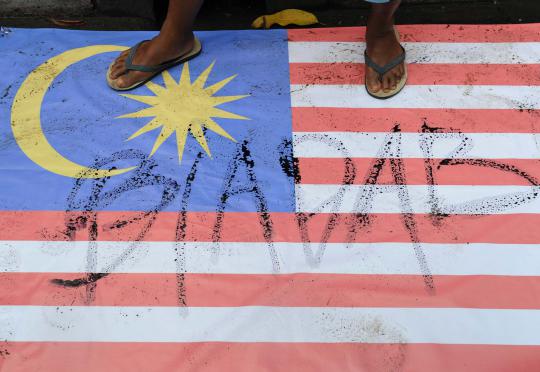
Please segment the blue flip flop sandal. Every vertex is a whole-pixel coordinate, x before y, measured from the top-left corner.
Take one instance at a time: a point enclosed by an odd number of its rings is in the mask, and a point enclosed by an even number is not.
[[[130,86],[122,88],[117,86],[115,83],[115,79],[110,78],[111,69],[114,64],[114,62],[110,65],[106,75],[108,84],[113,89],[119,91],[125,91],[134,89],[148,82],[164,70],[192,59],[201,53],[202,49],[200,41],[195,37],[192,50],[183,55],[171,60],[155,65],[146,66],[133,64],[132,62],[137,50],[140,46],[140,45],[149,40],[145,40],[140,42],[131,48],[125,63],[126,72],[131,70],[151,73],[151,75],[141,81],[137,82]]]
[[[402,50],[402,54],[397,57],[385,65],[381,66],[375,63],[368,55],[366,50],[364,54],[365,60],[365,64],[370,67],[376,72],[377,72],[379,81],[382,83],[383,76],[392,69],[405,61],[406,54],[405,49],[401,46]],[[404,67],[404,73],[399,83],[397,84],[395,89],[392,89],[385,93],[382,89],[376,92],[371,92],[368,87],[366,82],[365,87],[369,95],[375,98],[380,99],[387,99],[393,97],[401,91],[405,85],[407,80],[407,69],[405,64]]]

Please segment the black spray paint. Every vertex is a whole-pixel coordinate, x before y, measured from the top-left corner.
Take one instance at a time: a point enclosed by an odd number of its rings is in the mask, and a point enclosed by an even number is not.
[[[152,159],[147,159],[145,154],[139,151],[128,150],[118,152],[106,158],[97,160],[91,167],[96,168],[102,168],[121,160],[138,160],[139,164],[130,177],[108,192],[105,187],[110,179],[109,177],[94,179],[83,178],[86,174],[81,174],[76,180],[74,186],[67,199],[66,222],[66,227],[63,233],[67,240],[74,240],[76,231],[87,227],[89,244],[87,254],[86,276],[75,280],[53,279],[52,283],[66,287],[77,287],[85,285],[87,293],[87,301],[92,302],[95,296],[96,282],[101,278],[105,277],[123,262],[132,256],[135,245],[142,241],[152,226],[159,212],[173,201],[180,187],[175,180],[153,173],[157,163]],[[136,222],[142,223],[141,229],[131,245],[114,260],[102,269],[97,268],[97,248],[96,243],[98,236],[97,210],[102,210],[113,202],[126,192],[140,189],[148,186],[158,186],[162,188],[161,201],[148,211],[141,212],[136,216],[128,220],[115,222],[104,227],[110,229],[121,228],[129,224]],[[90,191],[88,195],[82,195],[84,185],[90,185]],[[111,166],[111,170],[116,168]]]
[[[279,259],[275,250],[273,239],[273,223],[267,206],[267,202],[263,192],[257,180],[255,172],[255,163],[248,147],[249,140],[247,139],[237,145],[236,153],[230,163],[225,176],[221,195],[216,208],[216,219],[213,230],[212,241],[214,242],[213,253],[213,260],[217,260],[219,256],[219,244],[225,216],[225,209],[227,205],[234,196],[246,193],[251,194],[254,198],[263,236],[266,243],[272,264],[273,272],[278,273],[280,269]],[[247,177],[247,184],[235,184],[235,180],[238,176],[239,169],[244,167]]]

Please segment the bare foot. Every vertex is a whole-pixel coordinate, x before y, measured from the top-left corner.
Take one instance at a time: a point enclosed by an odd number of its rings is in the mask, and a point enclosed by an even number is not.
[[[366,44],[367,53],[372,60],[377,64],[381,66],[385,65],[402,54],[402,49],[392,26],[392,27],[382,31],[377,30],[373,31],[368,27],[366,34]],[[402,78],[405,71],[404,63],[401,63],[383,75],[382,82],[379,78],[379,74],[371,68],[366,65],[366,81],[369,91],[376,93],[382,89],[385,93],[395,88]]]
[[[142,65],[157,65],[176,58],[186,53],[192,49],[194,44],[194,36],[192,34],[179,41],[173,42],[161,39],[159,35],[151,40],[142,43],[137,50],[132,62],[133,64]],[[130,50],[126,50],[120,54],[114,62],[110,70],[110,79],[114,80],[115,85],[120,88],[128,87],[151,76],[152,73],[131,70],[127,71],[125,65],[126,60]]]

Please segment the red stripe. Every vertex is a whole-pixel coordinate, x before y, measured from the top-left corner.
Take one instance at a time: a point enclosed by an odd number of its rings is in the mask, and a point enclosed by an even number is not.
[[[528,186],[532,185],[526,179],[512,172],[499,170],[491,167],[483,167],[471,165],[460,165],[442,166],[438,169],[441,159],[431,159],[431,165],[436,184],[441,185],[523,185]],[[345,164],[344,159],[334,158],[299,158],[299,172],[301,176],[300,183],[307,184],[342,184],[345,177]],[[427,183],[425,159],[415,158],[401,158],[406,171],[407,185],[426,185]],[[492,159],[492,161],[513,166],[533,177],[540,180],[540,160],[534,159]],[[376,159],[370,158],[355,158],[351,161],[355,168],[356,176],[353,181],[354,184],[363,184],[368,173]],[[388,164],[379,175],[378,183],[385,184],[395,184]],[[350,179],[350,170],[346,178]]]
[[[424,124],[450,131],[460,131],[466,133],[536,133],[540,131],[540,110],[472,109],[415,109],[393,108],[372,109],[356,108],[326,108],[294,107],[292,111],[293,131],[300,132],[325,132],[340,131],[363,132],[390,132],[397,122],[403,132],[419,132]]]
[[[346,372],[377,371],[429,372],[438,371],[471,372],[486,371],[540,371],[540,346],[480,345],[401,344],[331,343],[238,343],[223,342],[203,343],[97,343],[85,342],[69,343],[47,342],[5,342],[0,348],[3,353],[0,357],[0,369],[8,371],[40,371],[71,372],[75,370],[82,372],[109,371],[199,371],[212,372],[295,371],[317,372],[338,371]]]
[[[474,308],[497,309],[540,309],[540,297],[536,295],[540,289],[540,277],[508,276],[451,276],[437,275],[433,277],[436,289],[436,295],[426,292],[424,279],[418,275],[378,275],[322,274],[243,275],[237,274],[184,274],[185,297],[181,298],[190,307],[285,306],[290,307],[380,307],[420,308]],[[112,274],[99,280],[93,293],[95,298],[88,303],[86,287],[66,288],[50,283],[54,279],[71,280],[84,277],[84,274],[46,273],[1,273],[0,278],[3,284],[0,288],[1,305],[78,306],[179,306],[177,279],[176,274]]]
[[[472,215],[435,216],[427,214],[414,214],[419,238],[425,243],[488,243],[537,244],[540,240],[540,214]],[[59,211],[2,211],[0,215],[0,240],[27,240],[42,241],[69,240],[65,233],[66,213]],[[370,224],[365,227],[358,227],[354,242],[410,242],[410,234],[404,227],[401,214],[369,214]],[[265,242],[258,214],[245,212],[227,212],[224,217],[220,240],[224,242]],[[124,241],[136,239],[141,230],[142,222],[119,223],[139,216],[138,212],[98,212],[98,233],[97,240],[108,241]],[[216,214],[211,212],[190,212],[187,217],[186,241],[212,241]],[[271,213],[272,239],[277,242],[302,242],[301,236],[294,213]],[[172,212],[163,212],[158,215],[155,223],[143,239],[147,241],[174,241],[176,225],[177,214]],[[354,219],[352,214],[338,214],[339,218],[329,238],[329,242],[343,242],[350,238],[350,224],[345,223]],[[318,214],[309,218],[308,225],[309,238],[313,242],[319,241],[329,221],[330,214]],[[83,229],[73,236],[74,240],[84,241],[89,239],[87,231]],[[66,215],[75,218],[81,214],[74,212]],[[122,226],[111,230],[110,225]]]
[[[402,41],[413,42],[525,42],[536,42],[540,41],[540,24],[530,24],[508,25],[498,24],[496,25],[398,25],[397,27]],[[365,27],[344,27],[342,28],[330,28],[302,29],[288,30],[288,41],[365,41]]]
[[[408,64],[408,77],[407,84],[412,85],[513,85],[517,86],[524,85],[540,85],[540,64],[518,64],[512,65],[494,64]],[[290,68],[290,74],[291,84],[364,84],[365,65],[360,63],[291,63]]]

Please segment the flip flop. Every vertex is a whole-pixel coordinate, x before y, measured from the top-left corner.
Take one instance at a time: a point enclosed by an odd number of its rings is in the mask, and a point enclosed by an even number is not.
[[[111,69],[114,64],[114,62],[110,65],[106,75],[108,84],[113,89],[119,91],[127,91],[138,87],[148,82],[164,70],[192,59],[201,53],[202,49],[200,41],[195,37],[192,50],[176,58],[157,65],[143,66],[145,65],[134,65],[132,62],[137,50],[141,44],[149,40],[143,40],[131,48],[125,63],[126,72],[131,70],[136,71],[148,72],[152,74],[146,78],[131,85],[123,88],[116,86],[115,79],[110,78]]]
[[[392,69],[405,61],[406,54],[405,49],[401,45],[402,52],[399,56],[392,60],[384,66],[381,66],[375,63],[367,54],[367,49],[364,54],[365,58],[365,64],[373,69],[378,75],[379,81],[381,82],[384,75]],[[366,82],[365,87],[369,95],[375,98],[380,99],[387,99],[392,97],[399,93],[402,90],[406,83],[408,75],[407,72],[407,67],[408,66],[404,65],[404,73],[401,79],[397,85],[395,89],[392,89],[385,93],[382,89],[376,92],[371,92],[368,87]],[[395,31],[399,42],[399,35],[396,29]]]

